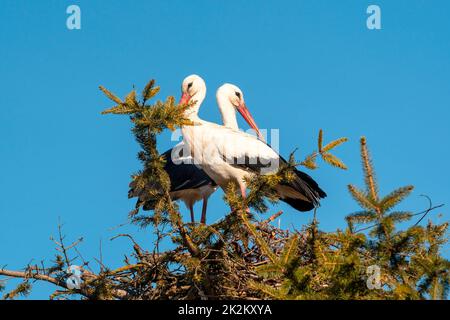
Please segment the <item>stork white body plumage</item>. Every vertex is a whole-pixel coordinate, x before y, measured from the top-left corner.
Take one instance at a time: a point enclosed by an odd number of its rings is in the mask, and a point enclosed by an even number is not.
[[[188,147],[195,163],[200,164],[202,168],[222,189],[226,189],[229,183],[233,182],[239,186],[241,194],[245,197],[247,187],[245,178],[250,178],[254,174],[268,174],[275,173],[279,167],[279,163],[286,161],[267,144],[252,135],[203,120],[198,117],[198,112],[206,94],[206,87],[203,80],[195,74],[186,78],[183,82],[182,89],[183,93],[182,102],[187,102],[192,100],[197,102],[186,112],[186,116],[195,124],[181,127],[185,143]],[[292,183],[278,185],[277,190],[281,199],[300,211],[308,211],[318,206],[320,198],[326,197],[325,191],[321,190],[315,181],[305,173],[296,170],[296,177]],[[230,118],[236,118],[235,110],[239,111],[252,128],[262,137],[257,126],[245,105],[242,92],[237,87],[226,84],[224,90],[232,91],[220,104],[221,112]]]
[[[206,223],[206,214],[208,199],[217,189],[217,185],[214,180],[199,166],[195,164],[191,155],[186,152],[185,143],[183,140],[173,148],[162,154],[166,160],[165,171],[168,173],[171,184],[170,196],[174,200],[179,200],[183,201],[190,212],[192,222],[195,222],[193,206],[197,202],[203,200],[201,223]],[[230,113],[226,105],[227,96],[229,92],[221,87],[216,94],[218,106],[223,120],[223,126],[236,131],[239,130],[236,118],[234,111]],[[155,203],[153,198],[148,199],[145,192],[136,192],[135,185],[133,181],[130,185],[129,198],[138,196],[137,207],[142,206],[144,210],[153,210]]]
[[[244,188],[243,179],[249,176],[249,171],[234,164],[244,164],[246,158],[255,159],[255,163],[262,160],[266,163],[270,163],[274,164],[273,169],[266,172],[269,173],[275,173],[278,167],[279,157],[276,152],[263,142],[258,140],[253,136],[244,132],[235,130],[206,121],[195,121],[195,126],[187,126],[182,129],[185,141],[189,146],[194,159],[211,178],[222,188],[226,188],[229,182],[236,182]]]

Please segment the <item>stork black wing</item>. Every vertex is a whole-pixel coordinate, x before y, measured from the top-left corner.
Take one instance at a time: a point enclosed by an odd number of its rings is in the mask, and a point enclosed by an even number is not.
[[[164,168],[168,174],[170,179],[171,185],[171,191],[178,191],[182,190],[199,188],[209,184],[216,185],[214,181],[200,168],[191,162],[187,162],[175,163],[172,158],[173,149],[171,149],[162,154],[166,160],[166,164]],[[182,157],[182,154],[178,154],[179,156]]]
[[[271,159],[265,159],[262,157],[251,157],[245,154],[239,157],[234,157],[228,158],[223,155],[222,157],[224,161],[233,166],[255,173],[260,174],[262,169],[266,168],[270,168],[272,166]]]
[[[307,174],[294,168],[294,172],[296,176],[293,180],[288,183],[284,183],[280,184],[279,193],[280,199],[300,211],[309,211],[320,205],[320,199],[325,198],[326,194],[319,186],[315,180]],[[266,159],[260,155],[251,157],[244,153],[239,156],[229,159],[223,156],[224,161],[227,161],[229,164],[257,174],[261,174],[261,170],[273,166],[274,157]],[[286,165],[287,161],[282,157],[278,155],[279,166]],[[270,147],[269,143],[263,142],[268,146]]]
[[[196,189],[209,184],[215,186],[216,184],[203,170],[191,162],[187,161],[174,162],[172,158],[173,152],[175,157],[183,158],[183,148],[174,148],[166,151],[161,155],[167,160],[164,169],[168,174],[171,184],[170,192],[191,189]],[[150,210],[154,209],[155,203],[155,199],[150,198],[145,194],[145,190],[137,190],[134,181],[129,184],[130,189],[128,194],[129,198],[138,197],[136,208],[142,205],[144,210]]]

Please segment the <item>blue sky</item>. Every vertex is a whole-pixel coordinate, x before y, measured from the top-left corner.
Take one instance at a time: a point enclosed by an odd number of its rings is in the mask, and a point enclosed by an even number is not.
[[[345,215],[359,209],[347,192],[347,183],[362,185],[358,140],[361,135],[366,136],[373,155],[382,194],[407,184],[415,184],[416,190],[400,207],[405,210],[418,211],[426,208],[427,202],[420,194],[429,195],[435,204],[448,203],[450,175],[448,169],[449,150],[450,80],[449,1],[385,1],[377,0],[317,1],[99,1],[41,1],[3,0],[0,12],[0,122],[0,264],[16,270],[29,263],[51,258],[55,252],[49,237],[57,232],[58,217],[63,222],[68,241],[84,236],[80,250],[95,269],[101,240],[104,263],[117,268],[131,248],[125,239],[109,241],[115,234],[126,232],[133,234],[144,247],[151,248],[153,236],[150,230],[141,230],[135,226],[116,227],[127,221],[127,214],[135,203],[127,198],[129,176],[141,167],[135,155],[138,150],[125,117],[101,116],[99,112],[112,105],[97,88],[101,84],[122,96],[130,91],[134,83],[139,89],[151,78],[155,78],[161,87],[160,99],[172,94],[179,98],[180,83],[185,76],[195,72],[204,78],[208,87],[208,95],[200,113],[204,119],[219,122],[220,118],[215,102],[215,89],[224,82],[234,83],[243,90],[247,104],[260,128],[280,128],[280,151],[285,155],[298,147],[297,158],[315,149],[318,129],[324,128],[326,140],[346,136],[351,140],[335,152],[350,167],[346,173],[324,165],[312,174],[328,194],[318,214],[323,229],[331,231],[344,226]],[[285,210],[281,222],[282,226],[300,226],[311,220],[311,214],[300,214],[280,203],[279,208]],[[66,29],[66,7],[72,4],[80,5],[82,15],[82,30]],[[382,14],[382,30],[368,30],[366,8],[371,4],[379,4]],[[208,219],[215,222],[227,209],[222,200],[222,192],[217,192],[211,199]],[[52,285],[36,285],[30,298],[45,299],[52,291]],[[166,132],[159,138],[160,150],[164,151],[173,145]],[[445,207],[432,215],[435,221],[449,220]]]

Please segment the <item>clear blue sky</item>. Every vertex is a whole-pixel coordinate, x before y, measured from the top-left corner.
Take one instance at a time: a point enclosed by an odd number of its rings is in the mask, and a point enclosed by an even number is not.
[[[101,116],[99,112],[112,105],[97,88],[101,84],[121,95],[126,94],[134,84],[140,88],[152,77],[161,85],[161,99],[173,94],[178,98],[181,79],[195,72],[207,81],[208,95],[201,111],[202,118],[218,122],[220,118],[215,102],[215,89],[224,82],[236,83],[243,90],[248,105],[260,128],[280,128],[281,152],[286,155],[298,146],[297,158],[314,149],[319,128],[325,130],[325,140],[345,136],[351,140],[335,152],[350,166],[346,173],[324,165],[312,174],[329,195],[319,212],[322,228],[329,231],[345,226],[343,216],[359,209],[348,194],[346,184],[362,185],[358,138],[366,134],[374,158],[382,193],[412,183],[416,188],[411,197],[401,205],[402,209],[416,211],[424,209],[427,203],[419,194],[428,194],[436,204],[448,202],[450,192],[448,162],[450,151],[448,146],[450,106],[450,2],[405,0],[289,1],[76,1],[41,1],[3,0],[0,11],[0,163],[0,265],[7,264],[8,268],[21,268],[29,262],[51,258],[55,252],[49,237],[56,234],[59,216],[64,223],[68,241],[82,236],[86,239],[79,248],[87,260],[99,257],[99,243],[102,239],[104,263],[116,268],[131,247],[125,239],[109,241],[112,236],[124,232],[132,233],[146,248],[151,248],[153,236],[150,230],[139,230],[136,226],[115,227],[127,221],[127,214],[135,203],[127,198],[129,175],[141,167],[135,156],[138,149],[125,117]],[[372,32],[366,28],[366,9],[369,4],[378,4],[382,11],[382,30]],[[70,31],[66,27],[66,7],[71,4],[80,5],[82,13],[82,29]],[[300,214],[280,204],[285,211],[281,225],[299,227],[311,219],[311,214]],[[222,200],[222,192],[217,192],[212,198],[209,213],[209,222],[218,219],[227,209]],[[37,284],[31,298],[47,298],[54,287]],[[159,139],[161,152],[173,145],[167,133]],[[442,218],[432,215],[438,221],[449,219],[444,206]]]

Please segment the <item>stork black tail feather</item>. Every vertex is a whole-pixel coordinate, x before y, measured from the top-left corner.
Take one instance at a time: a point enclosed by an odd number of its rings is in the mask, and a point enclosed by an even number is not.
[[[328,195],[320,188],[318,184],[312,177],[305,173],[296,169],[295,168],[295,172],[298,178],[302,180],[307,183],[308,187],[310,188],[318,195],[319,199],[324,198]]]
[[[307,174],[299,170],[295,169],[296,176],[294,180],[289,183],[283,185],[288,192],[282,193],[280,195],[280,200],[284,201],[295,209],[303,212],[312,210],[320,205],[320,199],[325,198],[327,195],[319,186],[315,180]]]

